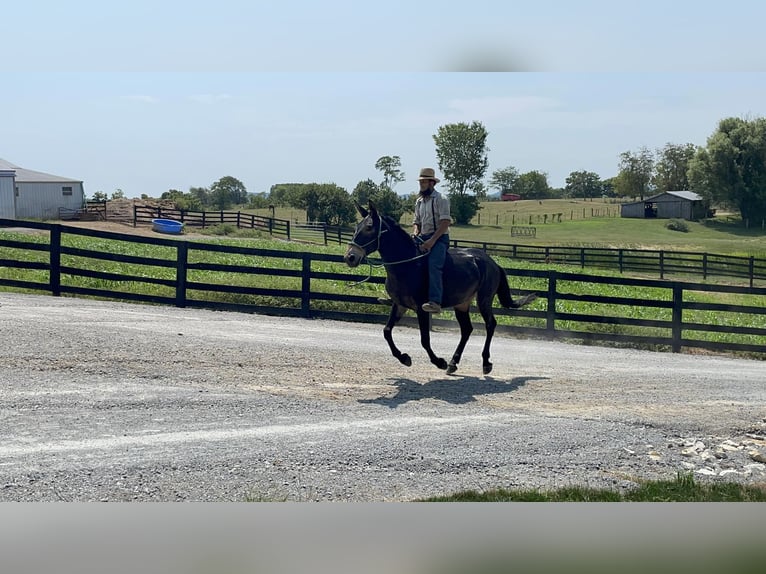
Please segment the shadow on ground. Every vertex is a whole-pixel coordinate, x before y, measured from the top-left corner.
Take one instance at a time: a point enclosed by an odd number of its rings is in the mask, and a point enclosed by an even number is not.
[[[423,384],[407,379],[397,379],[393,384],[398,389],[394,396],[383,396],[373,399],[359,399],[359,403],[374,404],[395,408],[407,402],[431,398],[454,404],[464,404],[476,401],[477,396],[512,392],[523,386],[529,381],[542,380],[547,380],[548,377],[516,377],[510,380],[499,380],[488,377],[479,378],[475,377],[466,377],[458,381],[453,377],[430,381]]]

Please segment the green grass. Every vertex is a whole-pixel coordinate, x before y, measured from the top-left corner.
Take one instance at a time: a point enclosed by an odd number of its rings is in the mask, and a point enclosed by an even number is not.
[[[766,231],[762,226],[744,227],[738,217],[726,214],[701,222],[687,222],[689,231],[684,233],[667,229],[668,220],[661,219],[651,220],[623,218],[619,217],[620,204],[612,200],[554,200],[526,200],[511,202],[482,202],[480,210],[469,225],[452,226],[450,233],[452,239],[493,243],[585,247],[601,247],[685,251],[715,253],[725,255],[752,256],[766,259]],[[300,222],[305,222],[305,211],[286,208],[276,208],[275,217]],[[531,225],[536,228],[536,238],[510,237],[511,225]],[[405,213],[399,222],[407,228],[411,224],[412,213]],[[268,208],[250,212],[264,216],[272,216]]]
[[[500,489],[481,492],[477,491],[465,491],[449,495],[428,498],[421,500],[427,502],[766,502],[766,485],[744,485],[736,483],[697,483],[691,474],[679,473],[675,480],[639,480],[636,487],[624,492],[614,490],[572,486],[553,490],[527,489]]]
[[[194,282],[285,290],[301,290],[301,278],[189,269],[188,280]],[[639,319],[671,320],[671,310],[635,305],[558,300],[556,312]],[[71,247],[174,261],[175,249],[170,247],[64,234],[63,243]],[[670,301],[671,291],[666,289],[559,280],[557,290],[577,295],[592,295],[650,300]],[[255,267],[301,270],[301,260],[282,257],[259,256],[201,251],[191,248],[189,252],[189,262]],[[135,276],[174,280],[176,269],[92,259],[62,254],[62,265]],[[67,276],[62,276],[62,285],[113,290],[172,298],[175,294],[173,287],[108,279]],[[307,252],[341,255],[346,247],[336,245],[322,246],[275,240],[249,239],[212,236],[204,239],[205,243],[246,246],[298,253]],[[598,334],[618,334],[651,337],[670,337],[670,328],[557,320],[556,329]],[[683,318],[688,322],[766,328],[766,316],[720,311],[686,310]],[[189,296],[219,302],[290,308],[301,307],[298,298],[192,291]],[[312,291],[331,294],[350,294],[377,297],[384,295],[383,285],[367,281],[351,287],[348,281],[336,279],[312,279]],[[753,295],[689,292],[685,298],[697,302],[720,303],[758,307],[763,305],[762,296]],[[695,331],[692,337],[687,330],[686,336],[697,339],[766,346],[766,336]],[[515,313],[499,313],[497,319],[500,326],[545,328],[545,317],[525,317]],[[510,276],[511,290],[546,293],[547,281],[543,278]],[[504,268],[571,271],[580,273],[581,269],[562,265],[525,263],[500,257],[498,261]],[[353,274],[363,280],[370,268],[362,265],[354,271],[337,263],[312,261],[312,271]],[[47,282],[47,271],[5,268],[0,271],[0,276],[8,279]],[[45,262],[48,253],[1,247],[0,258]],[[46,243],[47,235],[29,235],[0,231],[0,237]],[[346,304],[332,301],[312,300],[312,307],[317,310],[344,310]],[[357,312],[385,314],[387,309],[375,303],[358,307]],[[528,306],[528,310],[544,311],[548,304],[542,298]],[[598,276],[622,277],[618,271],[600,270]],[[373,276],[382,279],[385,272],[379,268],[373,270]],[[477,314],[472,317],[476,325],[483,326],[483,319]]]

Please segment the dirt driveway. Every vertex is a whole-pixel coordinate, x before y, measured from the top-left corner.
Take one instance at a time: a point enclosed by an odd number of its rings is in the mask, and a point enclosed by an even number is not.
[[[450,377],[429,364],[413,329],[402,327],[394,332],[399,347],[413,356],[413,367],[404,367],[391,357],[382,336],[382,326],[114,303],[68,298],[0,293],[0,329],[4,344],[0,350],[0,500],[201,500],[314,500],[379,501],[408,500],[467,489],[530,487],[552,488],[571,484],[627,488],[640,478],[674,478],[679,471],[694,472],[698,480],[733,480],[761,484],[766,478],[766,377],[763,362],[721,357],[665,354],[496,337],[493,347],[494,373],[481,375],[482,332],[476,330],[456,375]],[[434,348],[448,358],[457,342],[456,332],[435,332]]]

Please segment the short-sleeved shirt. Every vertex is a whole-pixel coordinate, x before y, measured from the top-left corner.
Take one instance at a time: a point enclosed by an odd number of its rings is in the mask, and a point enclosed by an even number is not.
[[[438,222],[444,220],[452,221],[450,213],[450,203],[449,198],[442,196],[438,191],[433,191],[429,197],[418,196],[415,206],[415,213],[413,221],[413,225],[418,225],[422,235],[428,235],[433,234],[438,226]]]

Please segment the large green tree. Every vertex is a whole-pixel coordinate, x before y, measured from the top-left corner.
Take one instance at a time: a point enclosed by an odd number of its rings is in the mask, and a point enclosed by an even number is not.
[[[639,197],[643,200],[651,190],[650,186],[654,171],[654,157],[651,151],[647,147],[642,147],[636,152],[627,151],[620,154],[619,172],[615,179],[616,189],[617,194],[624,197]]]
[[[486,142],[488,133],[482,123],[474,121],[470,124],[464,123],[441,125],[434,137],[439,168],[444,176],[451,202],[451,214],[456,224],[468,224],[480,208],[479,199],[487,196],[483,181],[488,165],[488,148]]]
[[[356,216],[356,210],[351,197],[346,190],[332,183],[326,184],[305,184],[303,195],[303,202],[300,207],[305,209],[308,221],[319,221],[338,226],[349,225],[355,222]]]
[[[498,190],[499,194],[507,193],[511,193],[519,177],[519,172],[514,166],[508,166],[508,167],[494,171],[491,176],[489,182],[489,187]]]
[[[483,179],[488,168],[488,148],[486,142],[489,133],[480,122],[475,121],[470,124],[464,123],[449,124],[441,126],[433,137],[435,143],[439,168],[447,181],[449,193],[462,196],[472,193],[481,198],[485,195]]]
[[[551,189],[548,183],[546,173],[534,170],[520,175],[513,189],[513,192],[521,195],[523,199],[537,199],[539,200],[548,198],[551,194]]]
[[[566,184],[564,190],[565,196],[573,198],[589,198],[600,197],[603,192],[603,183],[600,177],[597,173],[588,171],[573,171],[566,179]]]
[[[231,176],[225,176],[212,184],[210,188],[210,196],[213,205],[221,210],[229,208],[232,204],[236,205],[245,203],[247,200],[247,191],[243,183],[239,180]]]
[[[694,156],[697,149],[695,145],[690,143],[682,144],[667,143],[662,149],[657,150],[653,179],[654,186],[658,192],[690,190],[690,186],[687,175],[689,163]]]
[[[758,118],[751,120],[731,117],[721,120],[715,132],[708,138],[706,147],[699,149],[690,163],[689,172],[689,181],[693,189],[711,200],[730,204],[736,207],[744,221],[763,222],[766,218],[766,118]]]

